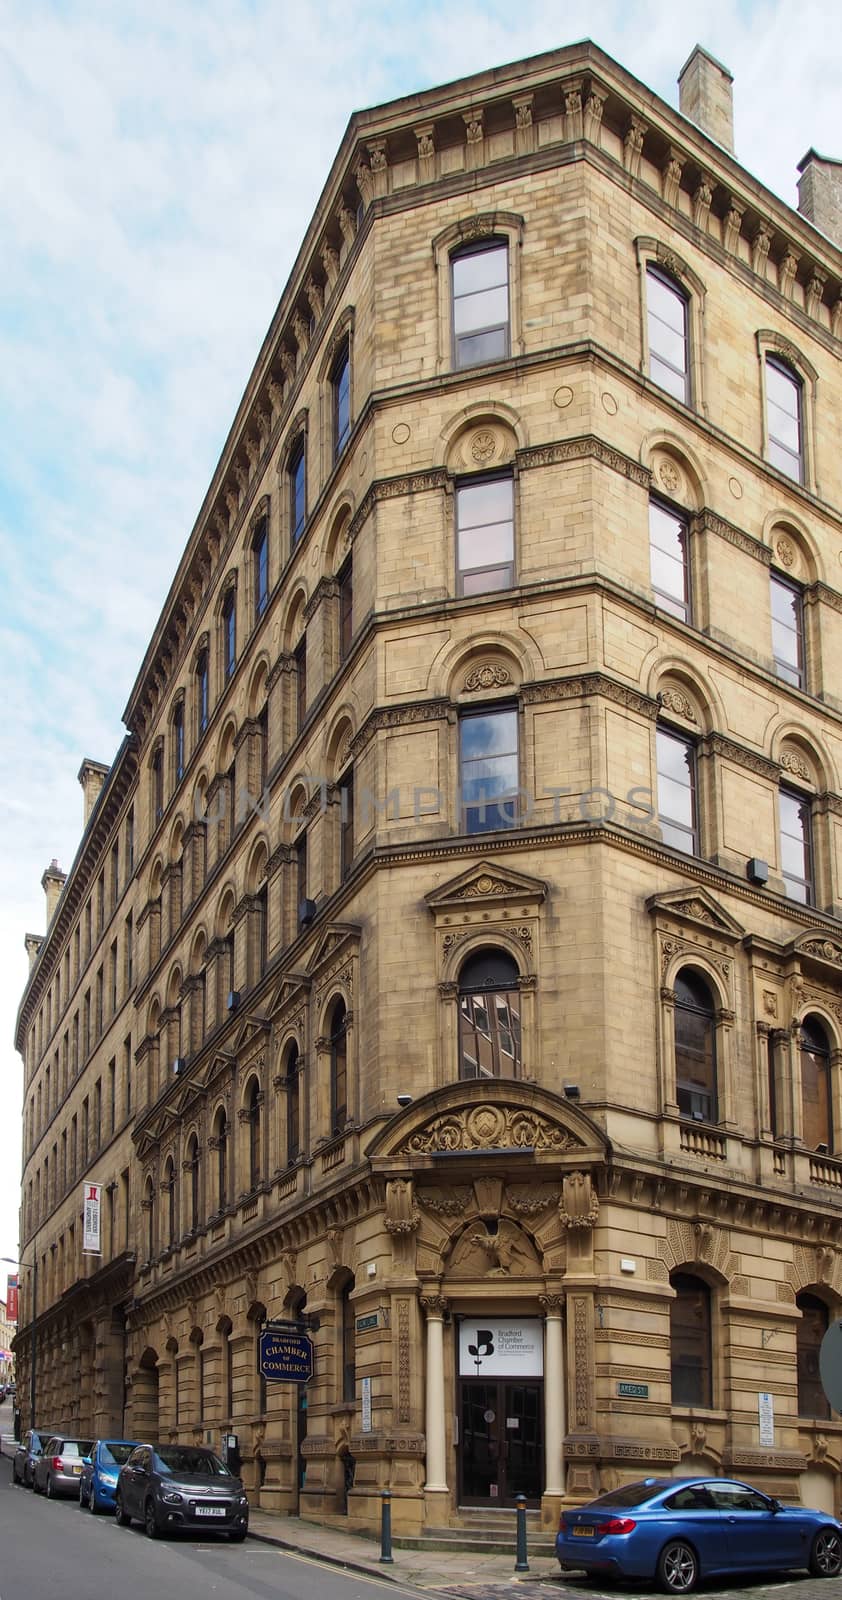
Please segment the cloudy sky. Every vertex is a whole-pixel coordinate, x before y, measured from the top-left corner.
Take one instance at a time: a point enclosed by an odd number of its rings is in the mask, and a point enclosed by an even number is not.
[[[141,656],[337,144],[353,109],[589,36],[665,98],[677,104],[676,75],[698,40],[734,72],[737,153],[746,167],[794,206],[797,162],[810,146],[842,157],[839,90],[842,46],[835,0],[736,0],[545,4],[520,1],[338,0],[144,0],[144,4],[0,0],[0,549],[2,681],[9,687],[0,733],[3,814],[0,943],[0,1062],[4,1111],[0,1124],[0,1255],[17,1255],[21,1072],[11,1039],[25,975],[24,931],[44,931],[41,873],[54,855],[67,868],[79,843],[82,795],[75,778],[83,755],[110,762],[122,737],[121,714]]]

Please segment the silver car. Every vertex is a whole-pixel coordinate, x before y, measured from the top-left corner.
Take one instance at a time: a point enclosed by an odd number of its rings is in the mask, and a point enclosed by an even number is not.
[[[63,1435],[52,1437],[45,1446],[42,1454],[35,1463],[33,1482],[35,1493],[45,1492],[48,1498],[64,1495],[78,1497],[84,1458],[90,1455],[94,1441],[69,1438]]]

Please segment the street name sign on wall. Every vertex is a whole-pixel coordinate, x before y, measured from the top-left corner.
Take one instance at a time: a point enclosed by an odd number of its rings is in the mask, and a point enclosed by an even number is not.
[[[306,1335],[291,1331],[275,1331],[270,1329],[261,1331],[259,1342],[259,1373],[267,1382],[282,1382],[305,1383],[312,1378],[314,1367],[312,1340]]]

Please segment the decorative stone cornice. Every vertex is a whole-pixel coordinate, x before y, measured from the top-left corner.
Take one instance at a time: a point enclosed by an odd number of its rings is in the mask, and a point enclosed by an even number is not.
[[[607,699],[652,721],[657,721],[659,708],[657,699],[648,696],[601,673],[589,673],[523,685],[521,689],[521,699],[527,704],[595,697]]]
[[[705,507],[690,520],[690,533],[710,532],[752,557],[767,567],[771,565],[772,554],[769,548],[756,538]]]
[[[371,740],[379,731],[402,726],[444,720],[450,709],[450,701],[440,698],[417,704],[376,708],[368,717],[349,745],[349,754],[355,760],[366,749]]]
[[[323,601],[338,598],[339,592],[339,582],[334,578],[323,577],[316,586],[304,609],[303,615],[306,625],[310,622]]]
[[[348,524],[345,534],[345,543],[351,546],[376,504],[380,501],[446,488],[449,474],[442,468],[435,468],[410,475],[378,480],[371,485],[357,511]]]
[[[539,446],[528,447],[517,452],[515,459],[519,468],[548,466],[589,458],[597,461],[644,489],[651,488],[651,471],[594,435],[584,435]]]
[[[727,759],[749,771],[777,784],[780,780],[780,765],[757,752],[752,751],[723,735],[716,733],[708,736],[704,743],[708,753]]]

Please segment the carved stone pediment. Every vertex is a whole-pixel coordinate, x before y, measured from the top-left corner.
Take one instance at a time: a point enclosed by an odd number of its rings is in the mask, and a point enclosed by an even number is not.
[[[743,936],[745,930],[705,889],[684,889],[655,895],[646,900],[647,908],[659,927],[673,927],[680,925],[685,931],[689,928],[715,935],[732,944]]]
[[[537,1251],[525,1231],[509,1219],[501,1218],[495,1230],[490,1228],[481,1220],[467,1226],[452,1250],[446,1269],[445,1277],[497,1278],[531,1277],[541,1272],[541,1262]]]
[[[353,987],[353,958],[358,954],[362,931],[357,924],[333,923],[324,929],[307,967],[307,972],[312,982],[317,1002],[327,986],[340,975],[349,995]]]
[[[545,1115],[516,1106],[482,1104],[464,1110],[437,1117],[407,1137],[404,1148],[408,1154],[425,1154],[446,1151],[465,1151],[491,1149],[530,1149],[563,1152],[581,1145],[574,1134]]]
[[[803,964],[815,964],[827,973],[830,968],[838,976],[842,969],[842,940],[821,930],[812,930],[800,935],[794,940],[789,948],[792,954],[800,958]]]
[[[524,911],[532,911],[547,897],[547,886],[545,882],[517,872],[510,868],[496,863],[480,862],[425,897],[427,905],[438,920],[442,913],[451,912],[463,913],[479,903],[483,908],[508,903],[513,907],[520,904]]]

